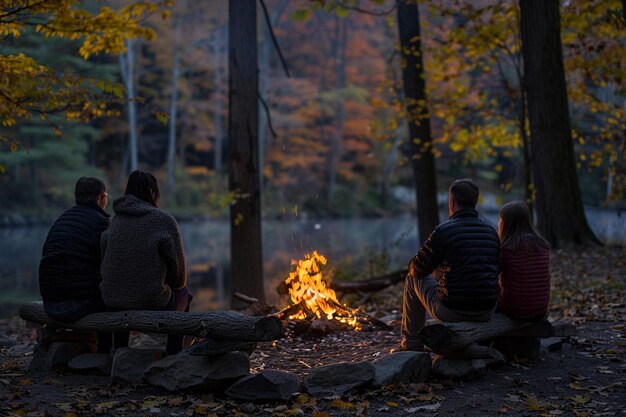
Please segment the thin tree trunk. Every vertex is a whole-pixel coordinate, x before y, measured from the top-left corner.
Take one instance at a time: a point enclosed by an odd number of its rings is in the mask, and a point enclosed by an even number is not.
[[[231,207],[231,271],[233,279],[233,291],[247,294],[261,300],[265,300],[263,276],[261,232],[261,206],[258,158],[258,89],[256,0],[231,0],[229,4],[229,148],[229,191],[235,195],[235,200]]]
[[[560,33],[559,0],[520,0],[521,18],[522,51],[524,59],[525,88],[527,92],[531,139],[533,173],[536,195],[537,226],[544,237],[555,247],[569,243],[599,242],[587,223],[584,211],[577,175],[569,115]]]
[[[380,203],[382,207],[386,207],[389,195],[389,188],[393,171],[397,161],[398,155],[398,150],[400,146],[401,142],[401,136],[399,131],[397,135],[393,140],[391,149],[385,159],[381,180],[380,185]]]
[[[419,11],[417,3],[409,0],[397,0],[397,14],[400,44],[402,55],[402,67],[406,113],[410,137],[408,151],[412,166],[416,193],[418,225],[420,242],[424,242],[432,232],[439,222],[437,198],[436,174],[434,156],[432,150],[432,139],[425,86],[420,34]]]
[[[331,209],[335,188],[339,161],[341,157],[341,153],[345,122],[345,117],[344,96],[343,91],[345,88],[345,75],[346,57],[348,28],[347,19],[336,17],[336,25],[334,51],[335,61],[336,89],[338,96],[336,114],[336,133],[331,140],[328,168],[327,206]]]
[[[519,117],[520,129],[520,133],[522,141],[523,163],[523,169],[525,190],[524,197],[529,209],[530,217],[534,218],[534,202],[535,198],[532,177],[532,157],[531,146],[526,125],[527,117],[527,111],[526,96],[523,81],[520,83],[521,87],[521,93]]]
[[[269,98],[270,92],[269,85],[271,84],[272,68],[270,56],[273,45],[271,37],[270,28],[264,23],[263,37],[259,62],[259,81],[260,95],[266,102],[269,107]],[[261,170],[261,188],[263,189],[264,185],[263,172],[265,157],[271,143],[271,136],[267,120],[268,116],[265,109],[261,107],[259,109],[259,166]],[[276,29],[279,21],[288,4],[288,0],[281,0],[274,5],[270,16],[270,20],[272,28]]]
[[[126,40],[126,52],[119,56],[121,75],[126,89],[129,132],[130,171],[136,170],[138,166],[138,148],[137,127],[136,104],[136,95],[134,77],[135,79],[135,67],[134,40]]]
[[[213,44],[214,56],[214,83],[215,87],[214,110],[214,168],[216,175],[222,172],[222,153],[224,136],[223,117],[222,111],[223,105],[223,78],[222,63],[223,61],[221,51],[226,50],[225,42],[227,27],[227,23],[221,27],[217,29]]]
[[[180,49],[177,42],[175,44],[175,50],[173,54],[172,82],[170,100],[170,108],[168,138],[168,143],[167,166],[168,172],[167,179],[168,189],[173,190],[175,183],[175,158],[176,150],[177,128],[176,130],[178,103],[178,82],[180,75]],[[175,23],[175,36],[177,41],[180,39],[180,28],[181,22],[180,16]]]

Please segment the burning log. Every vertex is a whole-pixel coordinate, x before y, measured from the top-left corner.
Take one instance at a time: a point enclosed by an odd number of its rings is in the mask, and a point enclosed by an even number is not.
[[[293,260],[292,264],[295,268],[281,286],[279,292],[288,293],[293,304],[288,306],[276,315],[283,320],[297,320],[304,323],[287,325],[287,331],[293,334],[309,333],[314,334],[325,334],[348,328],[353,328],[359,330],[366,324],[370,323],[386,329],[390,329],[386,324],[360,311],[341,304],[337,299],[329,278],[323,276],[320,265],[325,266],[327,259],[315,251],[311,254],[306,254],[304,260],[297,261]]]

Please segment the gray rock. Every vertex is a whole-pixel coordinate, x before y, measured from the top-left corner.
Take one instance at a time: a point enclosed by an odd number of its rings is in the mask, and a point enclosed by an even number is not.
[[[552,323],[552,329],[551,336],[560,337],[565,337],[574,336],[577,334],[577,330],[574,324],[571,322],[563,320],[559,320]]]
[[[88,353],[86,354],[79,355],[71,359],[68,363],[68,368],[78,373],[91,373],[103,375],[111,375],[112,359],[109,354],[101,353]]]
[[[116,350],[112,363],[111,374],[111,381],[115,383],[138,383],[142,381],[144,373],[152,363],[159,360],[164,356],[165,352],[160,349],[140,349],[126,347]]]
[[[136,335],[132,333],[129,342],[129,347],[138,348],[160,349],[164,350],[166,345],[168,336],[167,334],[145,333],[141,333]]]
[[[55,342],[50,344],[39,343],[34,347],[32,360],[29,365],[29,371],[44,371],[60,369],[64,368],[71,359],[79,355],[91,352],[90,346],[86,344],[67,342]]]
[[[298,378],[295,374],[285,371],[268,369],[256,374],[250,375],[239,380],[226,390],[226,395],[236,399],[250,401],[261,401],[286,400],[290,398],[293,394],[301,391],[302,386]]]
[[[380,318],[380,321],[384,322],[384,323],[389,325],[390,324],[393,322],[396,322],[401,320],[401,314],[397,313],[393,313],[384,316]]]
[[[483,346],[476,344],[472,344],[464,349],[457,351],[447,352],[441,356],[448,358],[467,359],[484,359],[484,358],[497,360],[497,362],[501,363],[505,361],[505,356],[499,351],[491,347]]]
[[[562,350],[563,345],[563,341],[561,337],[552,337],[540,339],[541,349],[541,354],[546,354],[550,352],[554,352]]]
[[[308,376],[303,383],[306,390],[313,395],[327,395],[342,394],[356,388],[366,385],[374,379],[375,372],[374,367],[371,362],[366,361],[356,363],[340,363],[311,369]]]
[[[7,353],[11,356],[29,354],[35,350],[36,346],[37,345],[29,341],[24,343],[18,344],[7,349]]]
[[[170,391],[189,389],[223,390],[237,380],[249,375],[250,371],[249,358],[247,354],[239,352],[229,353],[222,355],[203,356],[193,355],[182,352],[176,355],[172,355],[154,363],[145,371],[144,378],[148,384],[164,388]]]
[[[0,334],[0,348],[8,348],[13,346],[17,343],[14,340],[4,335]]]
[[[404,352],[398,352],[385,356],[374,361],[375,375],[372,383],[374,387],[380,387],[386,384],[394,384],[403,383],[422,382],[426,380],[430,372],[432,366],[430,353],[424,352],[415,352],[408,351]]]
[[[433,373],[445,378],[465,380],[477,378],[483,376],[486,372],[488,367],[502,362],[503,360],[486,358],[480,359],[446,358],[446,357],[437,356],[433,362],[433,366],[432,369]]]

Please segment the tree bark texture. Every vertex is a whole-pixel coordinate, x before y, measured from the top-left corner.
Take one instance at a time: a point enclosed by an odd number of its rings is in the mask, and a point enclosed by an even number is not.
[[[258,152],[258,89],[256,0],[231,0],[229,4],[229,116],[229,190],[235,197],[230,211],[231,237],[231,272],[233,279],[233,291],[248,294],[261,300],[265,300],[262,263],[260,176]]]
[[[531,323],[514,320],[503,314],[496,314],[487,322],[439,322],[429,323],[420,330],[419,336],[423,343],[437,353],[443,353],[462,350],[473,343],[490,339],[516,329],[529,325]]]
[[[524,62],[525,86],[527,93],[531,138],[533,173],[536,195],[537,227],[545,238],[555,247],[568,243],[598,242],[585,217],[577,175],[573,143],[571,133],[560,32],[559,0],[520,0],[522,48]]]
[[[87,330],[96,330],[100,332],[128,331],[132,330],[151,333],[174,334],[181,334],[221,340],[254,342],[259,341],[268,341],[276,339],[282,333],[282,323],[276,316],[252,317],[226,311],[200,312],[158,311],[133,310],[114,312],[93,313],[73,323],[60,322],[48,316],[43,309],[43,304],[39,302],[32,302],[21,305],[19,312],[21,318],[28,321],[72,329]]]
[[[409,130],[408,156],[412,164],[416,192],[418,225],[420,242],[424,243],[439,222],[437,199],[436,173],[434,155],[432,151],[432,138],[426,92],[420,33],[419,10],[416,2],[408,0],[397,0],[397,14],[400,44],[402,55],[402,63],[405,105]]]

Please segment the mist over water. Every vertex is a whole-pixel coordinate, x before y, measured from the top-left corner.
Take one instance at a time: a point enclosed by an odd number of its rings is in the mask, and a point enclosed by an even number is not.
[[[328,258],[328,267],[331,271],[348,270],[366,278],[381,273],[380,266],[387,266],[389,271],[405,267],[418,248],[416,218],[409,214],[391,218],[316,220],[303,215],[291,221],[268,220],[263,222],[263,250],[266,291],[269,301],[281,305],[286,302],[276,294],[276,285],[289,275],[291,259],[302,259],[306,253],[316,250]],[[230,249],[229,226],[227,221],[180,222],[187,261],[188,286],[195,296],[192,309],[198,311],[210,309],[228,308],[231,293],[230,272]],[[0,319],[16,315],[19,306],[22,302],[40,299],[38,285],[38,266],[48,227],[0,228]],[[586,212],[591,227],[603,242],[610,245],[626,245],[626,214],[604,209],[588,208]],[[481,216],[495,226],[497,222],[497,213],[493,211],[481,212]],[[442,212],[439,219],[445,219],[447,214]]]

